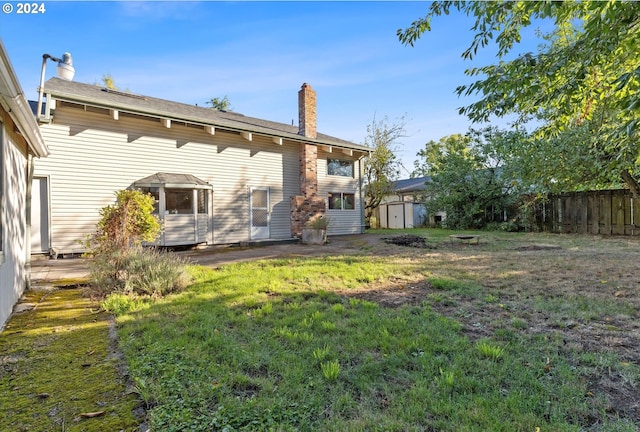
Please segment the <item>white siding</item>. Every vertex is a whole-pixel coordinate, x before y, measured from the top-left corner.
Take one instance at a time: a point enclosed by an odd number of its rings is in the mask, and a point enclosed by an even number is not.
[[[388,195],[382,198],[381,202],[380,203],[381,205],[384,204],[392,203],[400,201],[404,200],[403,199],[400,195],[392,194],[394,195]]]
[[[361,162],[357,159],[343,154],[318,151],[318,191],[319,195],[327,199],[329,193],[334,192],[351,193],[355,193],[355,209],[351,210],[329,210],[327,204],[327,215],[330,219],[330,223],[327,231],[328,235],[357,234],[362,233],[364,229],[362,217],[362,202],[359,185],[361,171],[360,166]],[[327,175],[327,159],[354,160],[354,177],[348,177],[332,175]]]
[[[27,276],[25,268],[27,249],[26,216],[25,212],[26,182],[26,158],[12,139],[12,131],[4,130],[0,132],[0,140],[4,140],[0,145],[0,149],[3,153],[1,158],[3,165],[0,174],[0,180],[3,184],[0,206],[0,218],[2,218],[2,252],[0,252],[0,330],[9,317],[15,304],[25,289]],[[6,123],[0,122],[0,127],[6,127]]]
[[[79,241],[95,230],[101,208],[113,202],[115,191],[129,187],[134,181],[158,172],[192,174],[213,185],[212,204],[213,243],[220,244],[248,241],[250,237],[248,195],[249,187],[269,187],[271,195],[271,239],[290,239],[289,197],[298,194],[298,143],[284,141],[283,145],[274,144],[269,138],[254,135],[251,143],[235,133],[227,133],[217,130],[212,137],[202,129],[173,122],[169,130],[157,120],[120,114],[119,120],[113,120],[106,110],[84,110],[60,102],[52,123],[41,127],[42,133],[51,151],[51,156],[36,163],[35,175],[50,175],[51,228],[52,248],[59,253],[81,252],[82,248]]]
[[[206,214],[197,214],[197,243],[201,243],[209,241],[208,236],[210,225],[210,216]]]

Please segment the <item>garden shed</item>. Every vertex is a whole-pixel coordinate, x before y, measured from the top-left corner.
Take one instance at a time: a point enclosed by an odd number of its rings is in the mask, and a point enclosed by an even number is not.
[[[430,177],[418,177],[409,179],[397,180],[391,186],[391,193],[383,198],[377,210],[377,219],[380,228],[399,229],[413,228],[428,225],[437,225],[444,219],[445,215],[443,212],[437,212],[429,216],[425,205],[428,198],[425,194],[426,192],[426,183],[431,181]]]
[[[148,193],[154,197],[155,203],[155,211],[162,225],[162,231],[157,243],[161,246],[169,246],[190,245],[211,242],[212,231],[211,226],[211,201],[212,185],[190,174],[168,173],[159,172],[132,183],[132,187]]]

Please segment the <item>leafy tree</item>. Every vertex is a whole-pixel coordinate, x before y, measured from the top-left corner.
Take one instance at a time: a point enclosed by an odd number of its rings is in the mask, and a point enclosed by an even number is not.
[[[107,89],[118,90],[118,88],[115,83],[115,81],[111,74],[107,73],[102,76],[102,82],[103,84]]]
[[[154,209],[154,201],[153,197],[138,190],[121,190],[116,192],[116,203],[105,207],[100,210],[101,218],[97,225],[97,231],[94,238],[103,248],[114,249],[125,249],[129,247],[139,245],[142,241],[151,242],[155,241],[160,229],[159,220],[152,214]]]
[[[503,172],[511,178],[518,179],[527,192],[536,193],[559,192],[575,190],[590,190],[616,187],[620,187],[620,178],[616,176],[614,171],[603,169],[597,157],[593,157],[594,148],[587,144],[591,138],[591,130],[584,125],[579,127],[575,127],[549,138],[540,137],[520,131],[514,131],[501,135],[502,138],[492,141],[494,152],[499,155],[502,165]]]
[[[221,98],[219,97],[215,97],[206,102],[206,104],[211,105],[211,109],[222,111],[231,111],[231,104],[229,99],[227,95],[225,95],[225,96]]]
[[[472,131],[467,135],[452,135],[444,137],[437,142],[430,140],[418,154],[420,160],[415,163],[416,168],[414,175],[430,176],[431,181],[426,184],[425,199],[429,212],[446,211],[445,226],[455,229],[483,228],[506,210],[511,210],[517,197],[512,193],[517,186],[517,182],[505,176],[502,166],[503,162],[496,150],[496,142],[507,139],[514,139],[508,133],[489,128],[481,131]]]
[[[119,91],[123,91],[127,93],[131,92],[129,88],[122,90],[116,85],[115,80],[111,74],[107,73],[102,76],[101,80],[101,84],[95,81],[95,85],[102,85],[104,87],[111,90]]]
[[[546,176],[544,160],[554,160],[554,144],[562,143],[563,151],[575,172],[572,176],[573,187],[585,186],[574,182],[588,182],[597,174],[599,184],[623,182],[640,198],[640,142],[638,135],[640,116],[640,61],[640,2],[603,2],[599,1],[565,2],[542,1],[528,2],[506,1],[480,2],[437,1],[432,3],[426,16],[413,22],[409,28],[397,30],[400,41],[411,46],[425,31],[429,31],[434,17],[448,14],[454,9],[475,17],[474,36],[469,48],[462,54],[465,59],[472,59],[478,50],[493,41],[497,44],[499,63],[469,70],[465,73],[479,79],[471,84],[458,86],[458,95],[479,95],[479,100],[459,110],[475,122],[486,122],[493,116],[516,115],[518,124],[526,124],[532,120],[538,125],[530,143],[534,148],[543,149],[544,153],[529,152],[540,156],[534,166]],[[508,61],[504,58],[520,40],[523,28],[541,22],[553,24],[552,32],[540,35],[544,41],[536,53],[528,52]]]
[[[365,198],[365,218],[370,222],[375,210],[380,204],[383,198],[391,193],[393,181],[398,178],[401,163],[396,154],[399,144],[398,140],[405,136],[405,118],[402,117],[394,122],[390,121],[386,116],[381,120],[377,120],[375,116],[367,127],[367,133],[364,144],[372,149],[370,155],[364,159],[364,171],[363,175]]]

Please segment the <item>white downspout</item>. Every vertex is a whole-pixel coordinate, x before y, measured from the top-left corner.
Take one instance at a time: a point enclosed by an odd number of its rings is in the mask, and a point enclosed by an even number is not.
[[[362,156],[357,159],[359,175],[358,184],[360,200],[361,216],[361,234],[364,234],[366,230],[365,209],[365,200],[363,194],[363,170],[362,159],[366,156]]]
[[[26,272],[25,290],[29,290],[31,287],[31,228],[32,222],[31,218],[32,200],[32,184],[34,172],[34,167],[33,156],[28,153],[26,160],[26,168],[27,176],[25,200],[25,213],[26,225],[26,242],[25,249],[26,253],[25,260],[25,274]]]

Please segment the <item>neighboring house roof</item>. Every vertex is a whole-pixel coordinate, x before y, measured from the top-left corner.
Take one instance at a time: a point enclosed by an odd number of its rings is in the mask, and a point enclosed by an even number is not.
[[[25,139],[32,153],[37,156],[42,157],[49,155],[49,151],[45,143],[35,118],[18,80],[14,70],[9,60],[8,55],[0,39],[0,103],[13,119],[20,133]]]
[[[324,134],[318,133],[315,139],[300,135],[298,126],[281,123],[250,117],[234,112],[223,111],[140,95],[112,90],[100,86],[68,81],[57,78],[51,78],[45,85],[45,93],[56,99],[98,107],[113,109],[136,114],[156,117],[214,127],[229,131],[252,133],[277,138],[281,138],[370,153],[370,148]]]
[[[134,185],[140,187],[157,187],[162,186],[170,188],[191,188],[196,189],[211,188],[212,186],[208,183],[190,174],[165,173],[159,172],[158,173],[148,176],[135,182]]]
[[[426,189],[426,183],[432,179],[428,176],[424,177],[420,177],[407,179],[398,180],[392,183],[392,190],[397,194],[402,194],[422,191]]]

